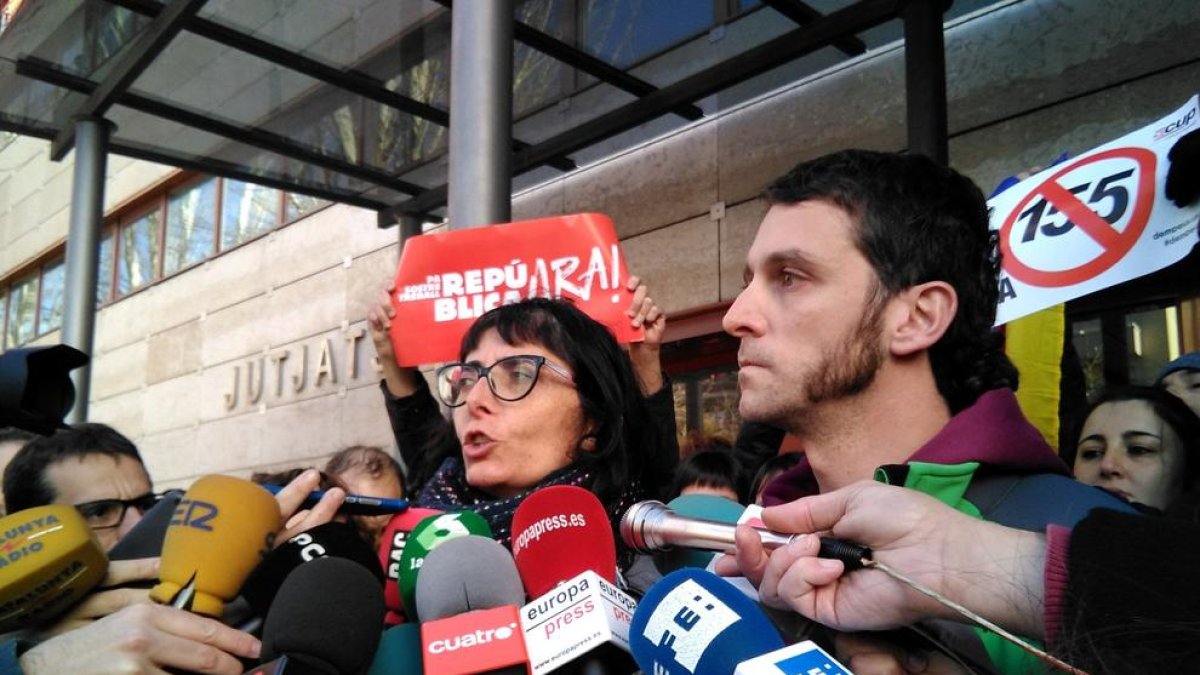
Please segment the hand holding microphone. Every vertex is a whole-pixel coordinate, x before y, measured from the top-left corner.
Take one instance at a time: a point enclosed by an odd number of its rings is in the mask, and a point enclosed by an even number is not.
[[[242,667],[235,657],[256,658],[259,652],[259,642],[251,636],[208,618],[167,607],[150,604],[139,604],[119,611],[82,627],[41,643],[21,656],[19,662],[24,675],[101,675],[117,672],[161,672],[164,667],[178,668],[193,673],[235,675],[242,672]]]

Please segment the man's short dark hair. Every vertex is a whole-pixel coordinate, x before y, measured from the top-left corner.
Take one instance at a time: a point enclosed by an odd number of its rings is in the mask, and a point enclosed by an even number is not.
[[[981,191],[969,178],[922,155],[845,150],[801,163],[766,189],[764,196],[769,203],[787,205],[822,199],[845,210],[856,224],[855,245],[875,269],[885,298],[914,285],[937,280],[951,284],[959,298],[957,312],[943,337],[928,351],[939,392],[954,414],[972,404],[984,391],[1002,387],[1017,389],[1018,373],[1003,351],[1003,336],[993,330],[999,296],[998,277],[1001,262],[997,236],[990,228],[986,201]]]
[[[135,445],[126,437],[107,425],[96,423],[82,423],[59,431],[50,436],[36,438],[25,445],[14,457],[3,473],[3,491],[8,513],[13,513],[20,510],[53,503],[58,495],[45,477],[48,467],[69,458],[79,458],[95,454],[106,455],[116,460],[123,456],[136,460],[144,468],[144,464]]]
[[[7,427],[0,427],[0,443],[19,442],[23,444],[38,437],[37,434],[15,427]]]

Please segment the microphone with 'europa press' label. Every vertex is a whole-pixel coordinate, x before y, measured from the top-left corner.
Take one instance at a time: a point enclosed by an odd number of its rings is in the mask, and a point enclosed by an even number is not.
[[[637,602],[616,586],[616,549],[611,525],[603,505],[593,493],[575,486],[552,486],[536,491],[526,498],[514,513],[512,530],[514,556],[526,590],[534,598],[521,609],[521,622],[533,675],[564,669],[600,673],[631,672],[635,667],[628,653],[628,628]]]

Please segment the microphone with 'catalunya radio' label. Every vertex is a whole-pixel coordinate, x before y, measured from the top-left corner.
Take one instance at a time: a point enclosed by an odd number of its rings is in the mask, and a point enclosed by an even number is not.
[[[160,569],[160,583],[151,590],[150,596],[155,601],[209,616],[220,618],[225,603],[233,598],[250,573],[270,551],[281,520],[280,509],[274,497],[251,481],[220,475],[209,475],[199,479],[189,488],[177,506],[164,540]]]
[[[630,642],[635,660],[643,672],[664,675],[729,675],[742,662],[783,647],[784,643],[772,623],[757,605],[723,579],[702,570],[687,567],[667,575],[648,590],[634,615],[630,630]]]
[[[409,535],[419,523],[430,516],[441,515],[441,511],[430,509],[411,507],[405,511],[397,514],[390,519],[381,536],[378,557],[379,563],[385,574],[384,594],[386,607],[385,624],[391,626],[399,624],[407,619],[398,583],[402,557]]]
[[[268,613],[263,630],[261,657],[265,663],[247,672],[256,675],[357,675],[367,669],[377,648],[384,610],[381,586],[378,578],[356,562],[341,558],[324,557],[299,566],[284,580]]]
[[[597,497],[589,491],[574,486],[555,486],[538,490],[525,499],[513,515],[513,552],[527,592],[535,598],[521,609],[521,621],[533,675],[564,669],[586,672],[630,672],[636,668],[628,653],[628,627],[637,602],[615,586],[616,556],[614,540],[606,512]]]
[[[78,602],[103,579],[108,567],[108,558],[85,520],[74,507],[67,505],[46,505],[23,510],[0,518],[0,632],[27,627],[52,618]]]
[[[422,654],[425,675],[466,675],[472,673],[528,673],[529,665],[518,614],[518,606],[524,599],[525,594],[511,555],[502,545],[487,537],[472,535],[443,542],[427,556],[417,581],[416,608],[421,619]]]

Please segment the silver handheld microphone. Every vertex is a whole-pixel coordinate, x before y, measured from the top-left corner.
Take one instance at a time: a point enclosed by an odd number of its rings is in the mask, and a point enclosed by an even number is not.
[[[634,550],[644,553],[651,553],[681,547],[722,552],[732,551],[735,547],[735,526],[720,522],[681,516],[660,501],[642,501],[631,506],[622,517],[620,531],[623,541]],[[847,570],[862,568],[864,559],[871,559],[870,548],[831,537],[821,537],[820,556],[842,560]],[[765,549],[771,550],[787,544],[797,535],[783,534],[755,527]]]

